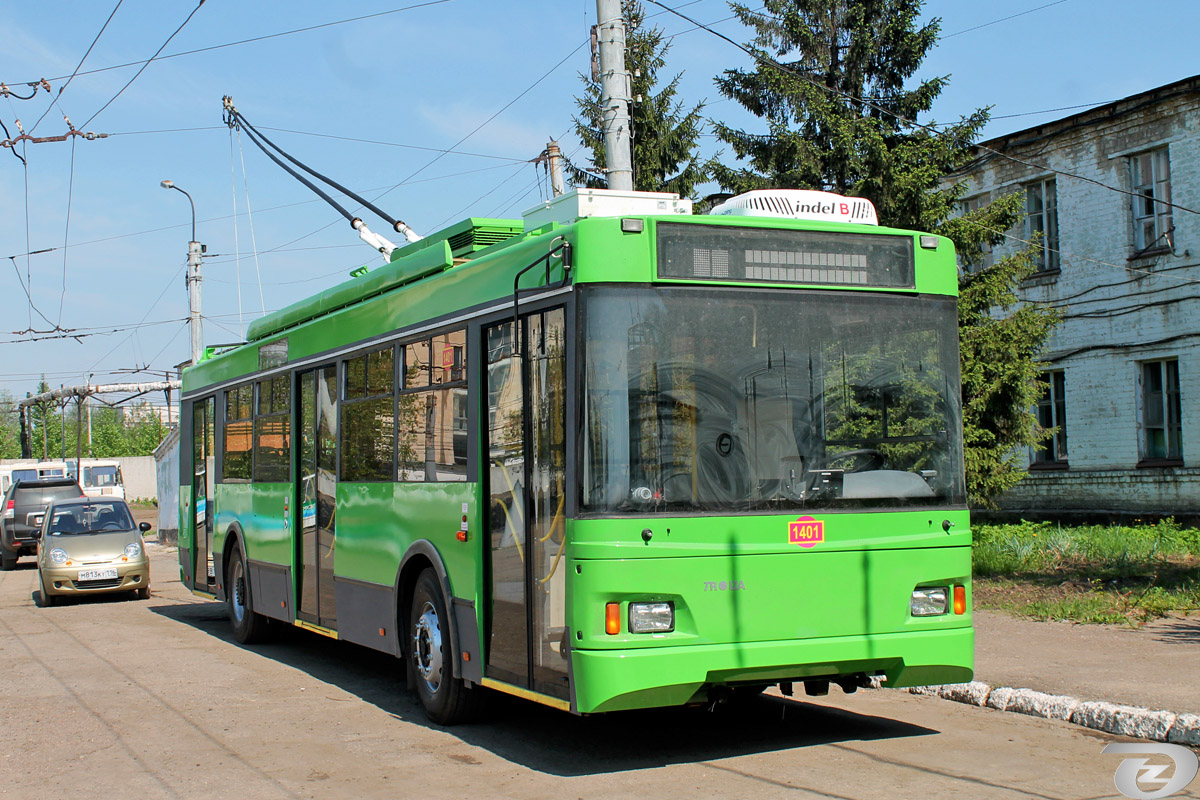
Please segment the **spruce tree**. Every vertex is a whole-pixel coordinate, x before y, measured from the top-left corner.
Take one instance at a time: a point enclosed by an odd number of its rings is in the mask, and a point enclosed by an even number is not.
[[[660,28],[645,25],[645,13],[638,0],[622,0],[622,14],[626,28],[626,67],[632,75],[632,101],[631,105],[633,181],[635,190],[673,192],[685,197],[694,197],[696,186],[708,179],[705,165],[699,157],[697,141],[701,133],[703,102],[688,109],[677,97],[681,73],[677,74],[657,91],[659,70],[665,66],[670,45]],[[585,87],[583,97],[575,97],[580,116],[573,117],[576,135],[591,153],[590,165],[568,164],[568,173],[574,185],[590,188],[607,188],[605,171],[607,164],[599,82],[581,74]]]
[[[761,188],[815,189],[871,199],[884,225],[940,233],[952,238],[965,264],[979,262],[984,244],[998,244],[1023,215],[1023,196],[1017,192],[964,216],[956,212],[965,187],[944,180],[975,158],[973,144],[989,117],[984,108],[945,126],[920,120],[946,85],[948,77],[912,80],[938,35],[940,20],[920,21],[922,0],[765,0],[761,11],[733,1],[729,6],[755,36],[746,47],[756,55],[755,68],[727,70],[715,80],[719,91],[765,121],[767,133],[740,130],[714,121],[716,136],[730,145],[739,165],[712,164],[713,176],[725,188],[736,193]],[[969,499],[975,505],[989,505],[1024,476],[1019,452],[1040,443],[1046,436],[1032,412],[1039,392],[1037,355],[1057,320],[1052,310],[1018,302],[1016,287],[1032,270],[1032,251],[1026,250],[981,270],[964,272],[960,279],[959,326],[962,359],[964,434]]]

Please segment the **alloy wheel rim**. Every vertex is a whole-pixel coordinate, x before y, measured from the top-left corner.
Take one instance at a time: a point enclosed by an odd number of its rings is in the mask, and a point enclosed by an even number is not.
[[[245,581],[243,571],[242,563],[238,561],[234,563],[233,572],[233,576],[231,590],[231,605],[234,617],[237,622],[241,622],[245,616]]]
[[[416,666],[421,678],[425,683],[430,693],[436,693],[442,681],[442,639],[437,611],[430,602],[426,602],[423,607],[415,625],[414,636],[414,653]]]

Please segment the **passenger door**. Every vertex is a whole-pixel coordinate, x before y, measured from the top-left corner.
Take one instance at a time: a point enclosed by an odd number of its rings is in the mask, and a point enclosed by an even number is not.
[[[487,397],[485,428],[487,479],[490,495],[488,526],[490,538],[490,632],[486,675],[554,697],[569,698],[567,661],[570,648],[565,626],[565,426],[566,346],[564,309],[559,308],[523,317],[515,329],[511,321],[485,329]]]
[[[297,429],[299,442],[295,505],[297,515],[298,579],[299,602],[297,607],[299,618],[335,630],[337,621],[334,575],[336,510],[338,390],[336,365],[332,364],[299,374],[298,387],[299,396]]]
[[[209,591],[216,583],[212,552],[214,529],[214,510],[212,506],[215,492],[215,434],[214,430],[215,398],[209,397],[196,401],[193,405],[193,524],[195,548],[194,575],[194,588]]]

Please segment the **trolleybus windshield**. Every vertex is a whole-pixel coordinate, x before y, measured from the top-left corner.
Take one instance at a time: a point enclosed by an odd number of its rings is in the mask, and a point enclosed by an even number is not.
[[[593,514],[781,511],[794,509],[913,508],[964,504],[956,305],[952,297],[828,291],[611,287],[594,288],[584,293],[584,459],[580,467],[582,509]]]

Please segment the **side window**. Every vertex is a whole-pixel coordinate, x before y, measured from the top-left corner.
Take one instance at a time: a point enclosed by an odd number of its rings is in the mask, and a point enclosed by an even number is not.
[[[1044,372],[1039,378],[1041,390],[1037,408],[1038,424],[1042,429],[1055,429],[1053,436],[1044,443],[1044,449],[1035,452],[1033,456],[1034,465],[1066,467],[1068,458],[1065,386],[1065,372],[1061,370]]]
[[[407,482],[466,481],[467,437],[466,331],[461,329],[403,345],[404,382],[398,401],[397,448],[397,480]]]
[[[287,482],[290,478],[290,375],[281,375],[258,383],[257,412],[254,418],[254,445],[253,474],[255,482]]]
[[[253,415],[253,384],[246,384],[229,390],[225,394],[225,415],[222,438],[223,454],[222,481],[249,481],[252,475]]]
[[[1163,147],[1130,157],[1131,184],[1134,195],[1133,201],[1134,247],[1135,253],[1173,247],[1173,224],[1171,203],[1170,167],[1167,147]]]
[[[1174,359],[1146,361],[1140,364],[1140,457],[1143,462],[1182,462],[1181,398],[1178,361]]]
[[[1037,257],[1036,265],[1039,272],[1052,272],[1060,269],[1056,182],[1053,177],[1025,185],[1026,210],[1025,229],[1025,238],[1030,241],[1040,234],[1042,248]]]
[[[341,406],[341,480],[351,482],[373,482],[394,480],[394,455],[392,446],[395,428],[395,349],[390,346],[344,361],[343,402]]]

